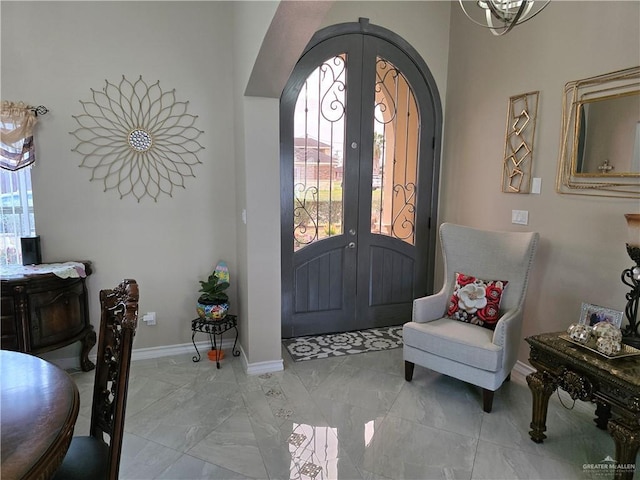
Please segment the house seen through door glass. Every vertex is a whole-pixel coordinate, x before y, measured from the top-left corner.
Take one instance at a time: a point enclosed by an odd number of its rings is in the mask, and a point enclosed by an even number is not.
[[[343,156],[345,125],[345,94],[346,68],[344,55],[339,55],[326,61],[312,72],[304,84],[295,107],[294,128],[294,250],[298,250],[316,241],[342,233],[343,218],[342,214],[343,194]]]
[[[431,259],[431,216],[434,211],[435,152],[438,109],[434,103],[434,92],[419,64],[395,43],[378,36],[358,32],[328,37],[308,49],[298,61],[281,96],[281,242],[283,337],[347,331],[400,324],[410,319],[413,299],[426,293]]]
[[[346,106],[346,64],[344,54],[329,59],[311,73],[304,84],[296,103],[294,118],[294,252],[319,240],[343,233],[343,200],[345,116]],[[419,140],[419,117],[415,97],[406,79],[393,64],[381,57],[376,58],[376,71],[371,189],[371,233],[392,236],[413,245],[415,232],[415,205]]]

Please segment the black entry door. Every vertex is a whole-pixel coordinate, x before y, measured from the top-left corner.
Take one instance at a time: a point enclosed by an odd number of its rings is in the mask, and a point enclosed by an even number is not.
[[[326,39],[307,51],[299,61],[281,97],[281,136],[283,337],[345,331],[399,324],[410,320],[413,299],[426,294],[430,287],[433,253],[430,223],[435,207],[437,115],[430,89],[422,72],[407,54],[391,42],[373,35],[353,33]]]

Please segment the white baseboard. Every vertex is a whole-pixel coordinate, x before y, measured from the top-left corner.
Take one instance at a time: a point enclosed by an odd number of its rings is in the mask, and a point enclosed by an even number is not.
[[[136,349],[132,350],[132,361],[158,358],[189,353],[195,354],[193,343],[185,343],[158,347],[152,347]],[[284,363],[282,359],[271,361],[249,363],[242,345],[236,345],[239,349],[241,353],[241,359],[243,368],[248,375],[258,375],[266,373],[271,373],[284,370]],[[69,358],[47,358],[47,360],[66,370],[79,368],[79,360],[77,357]],[[525,377],[536,370],[533,367],[520,361],[517,361],[513,371],[524,379]],[[196,344],[201,355],[206,357],[206,353],[210,348],[210,343],[207,341],[201,341]],[[222,341],[222,348],[233,348],[233,339],[227,339]],[[96,354],[89,355],[90,360],[96,362]]]
[[[187,343],[156,347],[139,348],[132,350],[132,361],[152,359],[181,354],[190,353],[195,356],[196,354],[193,343]],[[80,369],[80,362],[78,356],[57,358],[47,356],[46,353],[38,356],[40,356],[61,368],[67,370]],[[205,358],[207,353],[211,346],[210,341],[204,340],[196,343],[200,355]],[[233,347],[234,339],[223,339],[221,347],[224,349]],[[96,362],[97,353],[90,353],[89,358],[92,362]],[[95,346],[93,351],[96,352]]]
[[[159,358],[167,356],[178,355],[188,353],[196,354],[193,343],[186,343],[157,347],[151,347],[132,350],[132,361]],[[196,345],[201,356],[206,357],[206,353],[212,348],[210,342],[205,340],[205,341],[196,342]],[[233,347],[234,339],[227,339],[222,341],[221,348],[224,349]]]
[[[158,347],[139,348],[132,351],[132,361],[153,359],[163,357],[188,353],[194,355],[196,354],[193,343],[178,344]],[[284,369],[284,364],[282,359],[264,362],[248,363],[246,355],[241,345],[235,345],[241,351],[241,359],[243,367],[246,373],[250,375],[256,375],[281,371]],[[49,361],[66,370],[79,369],[79,359],[76,355],[75,357],[55,358],[45,358]],[[202,357],[206,358],[206,354],[210,347],[210,342],[206,340],[195,343]],[[234,346],[234,339],[223,339],[221,347],[228,350]],[[95,363],[97,354],[89,354],[89,359]]]
[[[284,370],[284,363],[282,359],[271,361],[248,363],[246,355],[241,345],[240,347],[242,364],[245,371],[248,375],[258,375],[266,373],[270,373]]]
[[[514,365],[513,371],[520,375],[524,378],[530,374],[536,371],[536,369],[529,365],[523,362],[519,361],[517,361],[515,367]]]

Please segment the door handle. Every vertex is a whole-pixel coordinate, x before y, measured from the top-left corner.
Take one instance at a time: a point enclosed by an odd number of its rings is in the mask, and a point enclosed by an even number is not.
[[[349,242],[346,247],[346,248],[350,249],[354,249],[356,245],[355,242]]]

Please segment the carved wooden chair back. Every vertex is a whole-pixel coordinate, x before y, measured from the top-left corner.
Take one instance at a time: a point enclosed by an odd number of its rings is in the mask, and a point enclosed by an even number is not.
[[[117,480],[118,476],[123,437],[132,345],[137,326],[139,292],[136,280],[128,279],[120,283],[115,289],[100,290],[101,317],[92,406],[90,436],[74,436],[61,466],[52,480],[99,479]]]
[[[132,346],[137,326],[139,293],[136,280],[126,279],[114,289],[100,291],[101,317],[92,408],[90,435],[104,441],[105,433],[109,438],[109,478],[117,479],[122,446]]]

